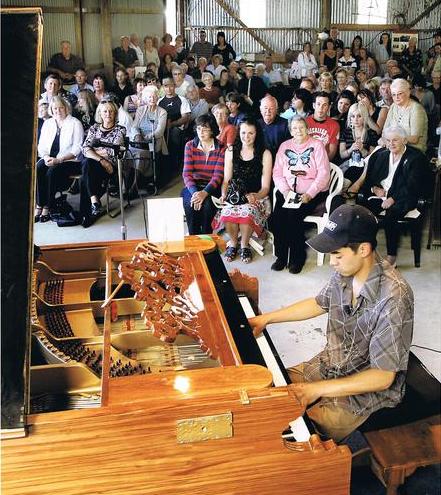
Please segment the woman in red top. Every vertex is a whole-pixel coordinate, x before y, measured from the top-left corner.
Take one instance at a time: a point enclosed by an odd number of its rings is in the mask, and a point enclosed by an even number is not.
[[[173,40],[172,36],[168,33],[164,33],[166,34],[162,37],[162,45],[159,49],[158,52],[160,59],[163,59],[166,54],[168,54],[172,56],[173,60],[175,60],[177,56],[176,50],[175,46],[171,45],[172,40]]]
[[[182,192],[183,202],[189,234],[194,235],[212,233],[211,223],[216,212],[216,208],[211,199],[212,195],[219,197],[224,171],[224,148],[215,137],[219,131],[212,115],[202,115],[195,119],[195,125],[197,137],[185,145],[183,177],[185,186]]]
[[[237,128],[233,125],[228,123],[228,119],[229,113],[227,106],[225,104],[219,103],[212,108],[212,113],[214,116],[220,132],[217,136],[218,141],[225,147],[233,145],[236,139],[237,132]]]

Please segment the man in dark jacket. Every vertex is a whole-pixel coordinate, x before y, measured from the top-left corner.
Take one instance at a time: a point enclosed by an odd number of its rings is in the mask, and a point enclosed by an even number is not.
[[[257,116],[260,102],[267,92],[267,88],[265,84],[261,78],[254,75],[254,64],[250,63],[247,63],[245,69],[245,77],[239,80],[238,85],[238,92],[243,95],[246,102],[251,105],[254,112]]]

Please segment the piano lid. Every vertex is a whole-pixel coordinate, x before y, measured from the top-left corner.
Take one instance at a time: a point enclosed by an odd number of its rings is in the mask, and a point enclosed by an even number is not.
[[[36,114],[40,74],[42,38],[42,17],[40,8],[16,9],[1,9],[2,105],[2,130],[1,143],[2,163],[1,172],[2,194],[1,244],[2,250],[2,352],[2,434],[10,436],[10,430],[23,430],[26,404],[28,368],[28,353],[30,334],[30,305],[33,229],[34,183],[34,167],[36,159]]]

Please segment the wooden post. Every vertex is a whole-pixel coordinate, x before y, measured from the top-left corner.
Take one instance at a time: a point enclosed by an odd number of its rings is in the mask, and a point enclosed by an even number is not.
[[[181,36],[185,36],[185,31],[184,33],[185,25],[185,4],[184,0],[177,0],[177,13],[178,17],[177,22],[177,33],[183,35]]]
[[[102,58],[104,66],[104,71],[108,79],[111,80],[113,73],[112,43],[111,15],[110,14],[110,0],[100,0],[101,19],[102,43]]]
[[[79,56],[84,60],[84,48],[83,44],[82,21],[82,0],[74,0],[74,14],[75,36],[75,53]]]
[[[321,30],[326,29],[324,28],[330,29],[331,21],[331,0],[322,0],[321,11],[321,19],[320,24]]]

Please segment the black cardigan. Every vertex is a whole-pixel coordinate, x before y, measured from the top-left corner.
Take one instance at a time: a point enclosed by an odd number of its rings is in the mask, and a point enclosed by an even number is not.
[[[395,172],[391,186],[387,193],[387,197],[392,197],[395,202],[393,207],[396,212],[403,215],[416,207],[419,199],[426,196],[430,186],[429,165],[426,156],[420,151],[408,145],[405,152],[402,157]],[[366,177],[360,192],[367,198],[372,195],[371,188],[375,186],[381,187],[381,181],[387,177],[389,169],[389,160],[390,152],[388,149],[382,148],[372,155],[369,161]]]

